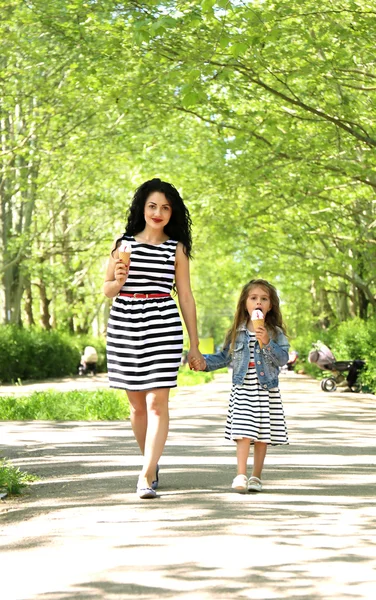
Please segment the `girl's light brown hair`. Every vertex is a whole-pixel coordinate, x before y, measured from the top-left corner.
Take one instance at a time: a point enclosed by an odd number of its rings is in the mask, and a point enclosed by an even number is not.
[[[286,330],[283,323],[278,294],[276,288],[264,279],[253,279],[244,286],[241,292],[238,302],[233,323],[226,335],[225,341],[225,345],[230,344],[230,353],[233,351],[235,343],[237,332],[240,326],[250,318],[246,307],[246,303],[251,290],[255,287],[262,287],[269,295],[271,304],[271,308],[265,316],[265,326],[271,333],[274,338],[277,334],[277,326],[286,334]]]

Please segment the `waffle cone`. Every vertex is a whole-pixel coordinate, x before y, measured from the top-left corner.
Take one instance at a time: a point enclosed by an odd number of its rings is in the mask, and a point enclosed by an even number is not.
[[[129,252],[125,252],[119,251],[119,259],[126,265],[128,265],[130,259],[131,253]]]
[[[252,320],[252,321],[254,328],[255,329],[260,326],[264,326],[264,319],[254,319],[256,320]],[[259,341],[259,345],[262,350],[263,346],[263,345],[261,341]]]

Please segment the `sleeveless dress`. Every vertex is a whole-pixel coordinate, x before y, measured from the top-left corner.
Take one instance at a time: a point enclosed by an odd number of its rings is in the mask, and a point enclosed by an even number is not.
[[[243,438],[251,438],[251,443],[258,442],[264,442],[273,446],[283,444],[289,444],[288,435],[280,392],[278,388],[268,390],[261,387],[258,380],[255,367],[249,367],[242,386],[233,385],[231,391],[225,433],[225,440],[235,440]],[[250,362],[254,362],[254,349],[256,338],[254,333],[250,331]]]
[[[177,386],[177,376],[183,348],[183,329],[176,303],[171,296],[156,298],[147,298],[127,297],[118,295],[114,300],[111,309],[107,329],[107,363],[110,387],[133,391],[139,391],[157,388],[172,388]],[[149,294],[170,293],[172,288],[175,276],[175,255],[178,242],[170,239],[157,246],[136,241],[134,237],[122,236],[132,245],[131,261],[127,281],[120,291],[129,294]]]

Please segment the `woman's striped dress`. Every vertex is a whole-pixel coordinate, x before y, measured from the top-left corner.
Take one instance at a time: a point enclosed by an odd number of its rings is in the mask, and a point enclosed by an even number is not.
[[[232,385],[225,431],[225,440],[235,440],[243,438],[250,438],[252,444],[256,441],[263,442],[273,445],[288,444],[288,437],[280,391],[277,387],[270,390],[264,389],[259,384],[255,367],[249,367],[242,386]],[[250,346],[250,362],[254,362],[254,348],[256,339],[255,334],[251,332]]]
[[[117,296],[113,302],[107,328],[107,361],[110,387],[134,391],[147,390],[157,388],[172,388],[177,386],[177,374],[181,359],[183,343],[183,332],[180,316],[175,301],[171,296],[156,298],[144,298]],[[133,237],[123,236],[132,246],[131,260],[128,278],[121,291],[128,294],[138,293],[143,294],[170,293],[175,278],[175,255],[178,242],[170,239],[159,245],[154,245],[138,242]]]

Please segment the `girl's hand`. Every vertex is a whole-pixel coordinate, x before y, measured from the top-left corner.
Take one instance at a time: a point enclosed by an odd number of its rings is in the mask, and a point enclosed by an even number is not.
[[[265,327],[264,326],[260,326],[255,329],[255,331],[256,337],[259,342],[261,341],[263,345],[267,345],[269,343],[270,339],[270,338]]]
[[[192,359],[192,363],[190,366],[191,370],[198,371],[204,371],[206,368],[206,362],[204,358],[202,361],[201,361],[197,359]]]
[[[119,284],[122,287],[125,283],[127,279],[128,276],[130,263],[126,266],[120,259],[116,259],[115,264],[115,272],[114,270],[115,279]]]
[[[204,358],[198,349],[193,349],[195,350],[189,350],[188,355],[188,363],[191,370],[199,371],[200,370],[204,370],[206,367],[206,362]]]

